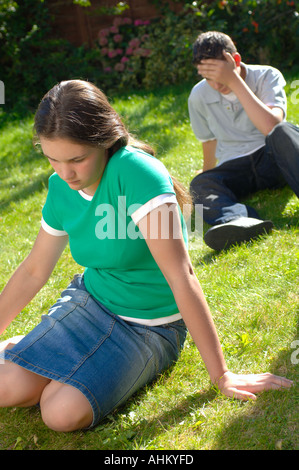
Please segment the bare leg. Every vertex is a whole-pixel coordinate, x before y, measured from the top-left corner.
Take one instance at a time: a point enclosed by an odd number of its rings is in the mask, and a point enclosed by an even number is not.
[[[0,407],[20,406],[21,407],[32,406],[38,403],[42,392],[45,386],[49,383],[49,379],[45,378],[27,370],[16,364],[5,360],[5,363],[0,365]]]
[[[0,407],[9,407],[13,406],[26,407],[34,406],[39,403],[41,408],[42,419],[48,427],[56,431],[68,432],[88,427],[91,423],[93,418],[93,412],[88,400],[80,391],[71,386],[54,381],[48,379],[31,372],[11,362],[6,361],[5,364],[0,365]]]
[[[77,389],[69,385],[60,383],[52,380],[45,388],[41,397],[40,404],[43,421],[51,429],[56,431],[67,432],[88,427],[92,423],[93,417],[92,407],[86,397]]]
[[[42,392],[45,386],[49,383],[49,379],[40,376],[23,368],[12,362],[6,360],[0,364],[0,407],[20,406],[21,407],[32,406],[38,403]],[[16,336],[0,343],[0,351],[11,348],[21,340],[25,336]]]
[[[28,407],[40,403],[42,417],[46,425],[53,430],[67,432],[88,427],[92,423],[93,417],[92,407],[86,397],[78,390],[74,387],[51,380],[29,371],[22,367],[12,362],[6,360],[3,364],[0,364],[0,407],[9,407],[13,406]],[[15,344],[23,338],[21,337],[15,337],[0,343],[0,350],[9,349]]]

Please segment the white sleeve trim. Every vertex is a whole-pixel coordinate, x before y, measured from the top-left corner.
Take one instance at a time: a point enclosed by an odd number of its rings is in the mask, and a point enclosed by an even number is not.
[[[162,317],[155,319],[150,320],[146,319],[136,318],[132,317],[128,317],[119,315],[119,317],[126,321],[128,321],[144,325],[153,326],[157,326],[165,324],[174,322],[179,320],[183,318],[182,317],[180,313],[177,313],[167,317]]]
[[[217,140],[215,137],[207,139],[201,139],[198,137],[197,136],[198,141],[203,143],[212,141]]]
[[[271,108],[275,107],[276,108],[281,108],[283,112],[284,117],[283,120],[286,120],[287,113],[287,109],[286,106],[285,106],[281,103],[265,103],[266,105],[267,106]]]
[[[134,212],[133,212],[131,216],[135,224],[136,224],[145,216],[150,212],[156,208],[166,203],[177,203],[177,200],[175,195],[170,193],[166,193],[157,196],[151,199],[139,208]]]
[[[56,236],[63,236],[68,235],[67,232],[55,229],[48,225],[42,217],[41,224],[42,228],[48,233],[51,235]]]

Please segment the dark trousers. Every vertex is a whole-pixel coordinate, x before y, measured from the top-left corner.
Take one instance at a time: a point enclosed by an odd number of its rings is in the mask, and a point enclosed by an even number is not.
[[[204,172],[196,176],[191,182],[190,189],[195,204],[203,204],[203,218],[209,225],[218,225],[240,217],[250,217],[259,218],[258,213],[251,207],[243,204],[238,201],[257,191],[264,189],[275,189],[288,184],[299,198],[299,128],[287,122],[283,122],[277,125],[266,138],[265,146],[252,154],[226,162],[215,168]]]

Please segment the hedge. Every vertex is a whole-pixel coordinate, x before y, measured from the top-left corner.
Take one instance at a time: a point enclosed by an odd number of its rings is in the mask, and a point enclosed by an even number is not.
[[[99,31],[98,40],[92,49],[86,46],[76,47],[68,42],[55,37],[53,33],[53,21],[43,0],[2,0],[0,7],[0,78],[5,84],[6,105],[10,107],[18,103],[25,107],[35,107],[42,94],[60,80],[71,78],[82,78],[97,82],[106,92],[139,87],[150,88],[189,81],[196,80],[195,70],[192,64],[192,45],[199,32],[210,30],[223,31],[232,37],[245,62],[270,64],[277,67],[284,72],[298,67],[298,50],[299,24],[298,1],[278,0],[260,0],[186,1],[180,13],[176,15],[169,7],[167,1],[153,0],[160,11],[159,17],[153,20],[138,20],[134,22],[124,16],[116,16],[112,26]]]

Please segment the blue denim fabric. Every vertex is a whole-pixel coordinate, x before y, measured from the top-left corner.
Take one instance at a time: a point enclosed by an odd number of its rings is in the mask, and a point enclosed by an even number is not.
[[[74,386],[86,396],[92,406],[94,417],[91,427],[115,408],[123,403],[140,388],[154,380],[161,372],[169,367],[178,357],[186,336],[186,327],[182,320],[156,327],[143,326],[133,322],[126,322],[110,312],[86,291],[82,276],[76,276],[47,315],[42,315],[42,321],[22,340],[10,350],[5,352],[5,359],[16,363],[30,371],[57,381]]]
[[[191,193],[194,197],[194,204],[203,204],[203,218],[209,225],[218,225],[240,217],[249,217],[260,218],[255,209],[240,202],[240,199],[244,198],[257,191],[265,189],[275,189],[288,184],[299,198],[299,128],[286,122],[277,125],[266,138],[266,145],[249,156],[244,156],[227,162],[213,169],[197,175],[192,181],[190,187]]]

